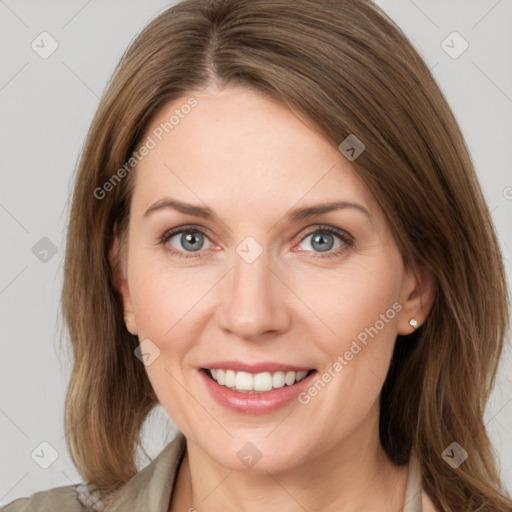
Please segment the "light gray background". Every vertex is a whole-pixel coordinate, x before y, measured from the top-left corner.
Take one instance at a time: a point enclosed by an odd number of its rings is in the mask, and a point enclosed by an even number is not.
[[[1,45],[0,96],[2,113],[0,218],[2,233],[0,288],[1,322],[0,505],[44,489],[77,483],[81,480],[66,451],[63,424],[63,405],[70,368],[69,354],[60,350],[59,328],[60,296],[69,195],[75,166],[91,119],[116,63],[131,40],[149,21],[172,3],[161,0],[65,0],[0,0]],[[376,2],[400,25],[432,69],[461,126],[472,155],[500,237],[509,277],[511,273],[512,165],[512,0],[384,0]],[[501,466],[502,475],[508,489],[512,488],[512,355],[507,348],[486,416],[488,429]],[[145,448],[150,457],[156,455],[174,435],[174,428],[160,407],[145,426]],[[44,60],[30,46],[43,30],[49,32],[60,46],[51,56]],[[455,59],[448,55],[440,44],[455,30],[470,44],[467,50]],[[45,236],[56,246],[57,254],[34,254],[32,248]],[[39,445],[47,441],[59,455],[47,470],[39,466],[51,450]],[[447,39],[452,53],[462,48],[460,40]],[[149,459],[140,457],[141,467]]]

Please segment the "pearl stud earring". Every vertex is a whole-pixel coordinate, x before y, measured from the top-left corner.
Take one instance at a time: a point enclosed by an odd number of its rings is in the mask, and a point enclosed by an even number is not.
[[[416,319],[412,318],[409,322],[410,325],[415,329],[416,329],[420,326],[419,325]]]

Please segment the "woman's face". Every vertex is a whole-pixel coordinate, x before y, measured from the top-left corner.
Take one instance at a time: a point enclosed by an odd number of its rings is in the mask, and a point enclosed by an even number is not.
[[[221,465],[238,470],[278,471],[293,467],[335,448],[354,455],[365,441],[378,439],[378,399],[390,362],[396,336],[413,331],[408,322],[419,310],[416,278],[404,269],[401,256],[379,207],[344,155],[282,106],[245,89],[232,87],[194,95],[193,108],[183,108],[190,96],[172,103],[155,119],[143,139],[151,149],[138,165],[131,207],[124,277],[120,277],[127,329],[139,337],[148,376],[163,408],[188,439]],[[217,383],[206,369],[215,369]],[[323,208],[338,202],[338,208]]]

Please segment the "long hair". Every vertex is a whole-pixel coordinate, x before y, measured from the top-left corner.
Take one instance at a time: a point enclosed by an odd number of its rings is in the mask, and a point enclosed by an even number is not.
[[[120,60],[94,118],[78,166],[67,237],[62,305],[75,359],[65,403],[65,425],[68,450],[83,479],[105,494],[121,487],[137,472],[135,457],[144,420],[158,402],[142,363],[133,355],[139,340],[125,328],[121,299],[114,285],[114,270],[108,259],[115,231],[123,239],[129,220],[129,208],[136,168],[126,167],[152,119],[171,101],[188,97],[215,81],[219,86],[241,85],[279,101],[336,147],[352,133],[367,147],[352,165],[384,211],[405,264],[422,267],[435,280],[435,300],[423,325],[411,336],[398,336],[388,375],[382,389],[379,432],[382,446],[395,464],[406,464],[414,454],[420,462],[423,487],[440,511],[510,511],[512,504],[500,482],[496,461],[482,416],[495,378],[509,322],[505,273],[497,237],[469,153],[454,116],[430,71],[401,30],[371,0],[218,0],[214,1],[186,0],[164,11],[141,32]],[[465,449],[469,457],[455,470],[441,456],[454,440]]]

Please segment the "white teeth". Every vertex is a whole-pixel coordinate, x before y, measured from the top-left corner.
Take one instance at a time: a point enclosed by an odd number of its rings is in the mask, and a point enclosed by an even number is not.
[[[224,385],[225,385],[225,371],[221,369],[217,369],[216,372],[216,379],[219,384]]]
[[[308,372],[308,371],[297,372],[295,379],[297,383],[298,382],[304,379],[306,376]]]
[[[239,390],[249,391],[254,389],[254,384],[253,377],[250,373],[244,372],[236,372],[236,379],[234,387]]]
[[[285,376],[284,372],[280,371],[273,373],[272,380],[272,384],[273,388],[280,388],[284,386],[285,384]]]
[[[236,374],[235,372],[231,370],[227,370],[225,373],[225,386],[228,387],[233,387],[235,386],[236,378]]]
[[[289,372],[287,372],[285,376],[285,384],[289,386],[295,383],[295,372],[291,371]]]
[[[256,374],[252,374],[248,372],[218,369],[210,369],[209,372],[213,379],[219,384],[238,391],[245,392],[264,392],[284,387],[285,385],[290,386],[304,379],[309,371],[304,371],[296,372],[292,371],[286,372],[281,371],[273,372],[264,372]]]
[[[254,375],[254,385],[253,389],[256,391],[270,391],[273,386],[273,381],[271,373],[267,372],[262,373]]]

